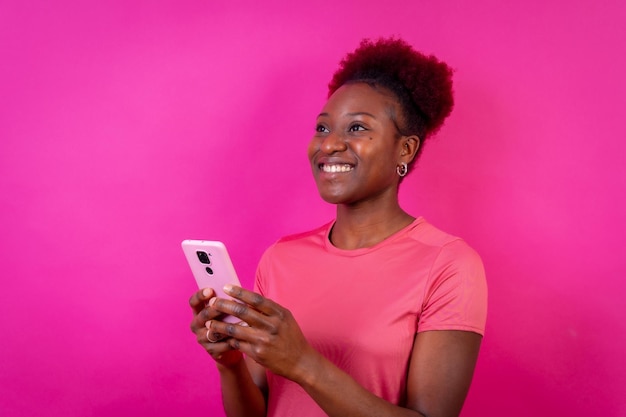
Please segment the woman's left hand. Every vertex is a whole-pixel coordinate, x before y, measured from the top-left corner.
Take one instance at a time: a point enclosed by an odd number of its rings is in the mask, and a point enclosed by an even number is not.
[[[243,303],[221,298],[212,298],[208,304],[217,311],[235,316],[249,325],[247,326],[227,323],[215,320],[208,321],[206,325],[211,332],[223,334],[229,337],[228,342],[231,347],[242,352],[262,366],[277,374],[297,382],[302,377],[306,376],[307,358],[313,357],[316,353],[306,340],[299,326],[290,311],[271,300],[255,293],[236,286],[226,286],[224,289],[227,294]]]

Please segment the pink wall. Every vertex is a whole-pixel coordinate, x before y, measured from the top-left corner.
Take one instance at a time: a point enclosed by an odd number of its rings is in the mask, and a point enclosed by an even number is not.
[[[326,84],[340,57],[365,37],[399,34],[425,52],[436,54],[456,68],[456,109],[437,139],[427,145],[418,169],[404,184],[401,197],[406,209],[469,241],[484,257],[490,285],[490,313],[486,338],[463,416],[626,416],[625,304],[626,162],[624,28],[626,9],[623,2],[386,1],[384,9],[379,2],[322,0],[301,7],[290,1],[203,2],[197,1],[108,2],[108,7],[80,1],[34,2],[3,1],[0,9],[0,294],[0,416],[167,416],[196,414],[222,416],[215,370],[188,330],[188,297],[195,288],[178,243],[185,238],[217,238],[227,242],[243,282],[251,286],[255,265],[263,249],[281,235],[312,227],[330,219],[334,211],[319,200],[304,156],[313,121],[324,100]]]

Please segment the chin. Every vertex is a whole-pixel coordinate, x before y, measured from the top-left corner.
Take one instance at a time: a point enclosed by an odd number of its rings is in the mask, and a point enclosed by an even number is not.
[[[342,195],[324,193],[320,192],[320,197],[326,202],[332,204],[340,204],[344,202],[344,199]]]
[[[320,193],[321,198],[326,202],[330,204],[338,205],[341,204],[349,204],[353,201],[351,199],[347,198],[345,194],[328,194]]]
[[[326,202],[332,204],[349,204],[354,202],[354,195],[352,191],[346,187],[342,186],[326,186],[322,187],[318,187],[318,191],[321,198]]]

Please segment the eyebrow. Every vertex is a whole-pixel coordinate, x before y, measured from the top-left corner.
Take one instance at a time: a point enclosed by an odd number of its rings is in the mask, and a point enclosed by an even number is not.
[[[346,115],[350,117],[359,116],[365,115],[374,119],[377,117],[372,114],[367,112],[354,112],[352,113],[347,113]],[[321,113],[317,116],[319,117],[326,116],[324,117],[330,116],[329,113],[325,112]]]

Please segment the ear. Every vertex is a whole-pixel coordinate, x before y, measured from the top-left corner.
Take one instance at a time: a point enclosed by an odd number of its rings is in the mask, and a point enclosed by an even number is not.
[[[401,137],[400,141],[401,145],[401,152],[400,156],[401,158],[400,162],[404,162],[408,164],[416,157],[419,148],[421,143],[419,137],[415,135],[405,136]]]

